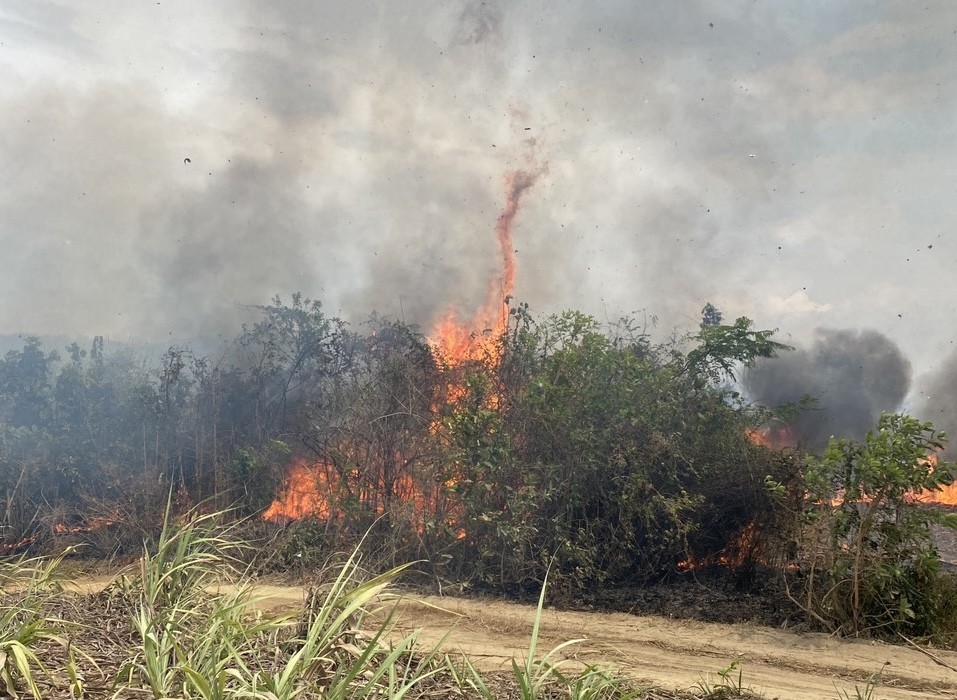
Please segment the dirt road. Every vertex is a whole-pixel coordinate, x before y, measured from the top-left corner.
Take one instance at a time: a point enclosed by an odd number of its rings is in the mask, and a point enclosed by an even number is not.
[[[585,639],[565,655],[583,664],[599,664],[614,668],[634,679],[670,689],[689,688],[704,680],[716,686],[721,680],[717,672],[739,659],[744,685],[780,700],[816,700],[838,697],[839,688],[854,695],[855,684],[862,689],[869,676],[883,668],[882,681],[874,700],[904,700],[957,697],[957,653],[929,649],[941,664],[917,649],[746,625],[726,625],[620,614],[544,611],[539,649],[542,654],[567,639]],[[449,651],[462,650],[481,668],[489,670],[510,668],[511,658],[523,659],[527,652],[535,611],[530,606],[498,601],[437,597],[409,596],[402,598],[396,626],[401,633],[419,628],[421,642],[434,645],[452,630],[444,645]],[[263,586],[256,590],[266,608],[300,603],[304,599],[302,589],[282,586]]]
[[[838,698],[840,689],[855,697],[855,685],[863,689],[869,675],[882,670],[882,680],[873,700],[915,700],[919,698],[957,698],[957,652],[918,649],[747,625],[730,625],[618,614],[544,610],[539,646],[540,655],[568,639],[584,639],[564,655],[580,664],[597,664],[617,670],[633,679],[669,689],[688,689],[703,681],[717,686],[722,680],[717,673],[739,659],[744,685],[764,694],[769,700],[817,700]],[[511,658],[526,658],[535,611],[531,606],[499,601],[408,595],[401,598],[396,623],[399,634],[419,629],[421,644],[432,647],[448,634],[445,649],[464,652],[482,670],[509,669]],[[257,605],[265,609],[293,609],[304,603],[305,591],[297,586],[259,585],[255,590]],[[68,587],[84,592],[102,589],[109,580],[104,578],[74,582]]]

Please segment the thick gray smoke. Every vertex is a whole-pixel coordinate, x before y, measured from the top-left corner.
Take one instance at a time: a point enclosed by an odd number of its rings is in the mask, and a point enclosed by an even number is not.
[[[0,239],[8,266],[0,266],[0,332],[95,333],[153,341],[229,336],[248,307],[296,291],[322,300],[329,313],[360,321],[371,309],[426,326],[452,306],[468,318],[480,307],[500,265],[495,230],[507,173],[550,166],[515,220],[516,296],[542,312],[573,306],[614,317],[642,305],[676,322],[716,288],[712,270],[725,268],[751,237],[728,237],[787,177],[776,164],[766,115],[730,78],[755,67],[739,50],[743,36],[762,57],[788,36],[784,25],[743,16],[725,19],[717,32],[699,3],[682,10],[621,1],[593,8],[468,0],[431,6],[370,0],[347,5],[295,0],[282,3],[239,3],[226,12],[170,2],[123,14],[116,24],[142,23],[128,47],[88,28],[101,18],[83,11],[49,17],[25,3],[13,16],[25,51],[51,39],[65,57],[55,82],[9,78],[0,161],[11,165],[0,200]],[[670,57],[678,36],[708,61]],[[717,206],[733,190],[742,206]]]
[[[874,428],[881,412],[897,410],[908,391],[912,367],[895,343],[879,332],[872,330],[842,330],[818,329],[812,345],[760,363],[748,371],[744,378],[745,387],[754,401],[771,408],[801,401],[806,395],[817,401],[810,410],[800,411],[791,428],[800,445],[815,452],[821,452],[831,436],[862,440],[867,431]]]
[[[948,435],[949,441],[948,447],[945,451],[945,456],[952,461],[957,455],[957,352],[954,352],[931,374],[921,382],[921,399],[916,413],[920,419],[931,421],[937,430],[943,431]]]
[[[608,320],[643,308],[658,318],[661,333],[692,326],[705,299],[796,333],[821,325],[869,324],[893,330],[915,360],[932,353],[921,324],[942,303],[953,307],[957,290],[927,288],[948,271],[957,240],[921,238],[929,231],[946,231],[957,215],[948,172],[957,138],[948,138],[957,99],[956,4],[869,3],[866,13],[842,3],[781,3],[615,0],[600,3],[484,0],[425,3],[408,0],[318,0],[128,3],[7,1],[0,12],[0,119],[0,333],[93,335],[162,343],[232,335],[247,308],[296,291],[322,301],[327,312],[359,323],[371,310],[428,327],[450,307],[471,318],[501,268],[494,226],[505,202],[503,178],[510,172],[546,170],[515,217],[516,297],[541,314],[573,307]]]

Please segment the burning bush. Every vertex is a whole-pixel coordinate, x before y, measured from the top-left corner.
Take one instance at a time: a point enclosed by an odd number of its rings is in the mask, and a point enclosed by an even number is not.
[[[770,452],[747,439],[748,415],[727,400],[726,392],[707,380],[672,348],[653,348],[641,334],[602,334],[595,319],[571,311],[536,324],[526,314],[516,313],[498,365],[472,364],[462,399],[448,409],[449,439],[459,474],[455,489],[464,504],[464,556],[473,575],[499,583],[539,582],[549,559],[556,557],[559,583],[579,587],[657,579],[673,573],[689,556],[701,561],[712,560],[749,525],[756,541],[740,563],[749,564],[769,528],[776,509],[764,484],[767,475],[790,479]],[[493,389],[497,395],[492,407],[486,397]],[[741,326],[741,340],[747,340],[747,327]]]
[[[36,415],[67,416],[68,422],[4,428],[8,432],[43,429],[43,448],[6,464],[14,514],[46,501],[80,510],[92,498],[118,506],[102,512],[153,513],[139,503],[150,494],[182,494],[183,507],[211,501],[214,507],[238,506],[237,514],[288,520],[304,516],[320,519],[329,548],[370,528],[384,564],[426,560],[433,576],[537,587],[554,555],[556,586],[585,587],[662,578],[677,571],[680,562],[749,564],[767,553],[781,513],[764,484],[768,475],[785,484],[793,480],[793,464],[748,438],[754,416],[722,381],[737,364],[778,350],[768,331],[753,331],[745,318],[727,326],[712,324],[691,340],[689,353],[677,345],[655,346],[630,322],[606,331],[592,318],[575,311],[536,321],[525,306],[504,306],[504,322],[455,336],[463,343],[430,342],[408,325],[375,318],[358,333],[323,315],[318,303],[296,296],[288,307],[278,302],[261,310],[264,319],[239,335],[236,353],[217,366],[183,348],[171,348],[154,374],[124,372],[98,349],[89,359],[77,350],[57,394],[46,392],[47,408]],[[115,412],[93,411],[96,398],[108,390],[128,409],[117,424]],[[93,439],[71,452],[69,439],[88,420]],[[728,554],[745,531],[752,533],[732,557]],[[52,475],[47,481],[31,477],[41,470]]]
[[[422,559],[432,563],[433,574],[497,585],[537,588],[554,556],[556,586],[570,588],[659,579],[677,572],[682,561],[747,568],[766,553],[781,514],[764,482],[770,474],[781,483],[795,480],[794,462],[749,440],[752,414],[713,379],[732,355],[746,360],[747,341],[754,341],[758,352],[771,351],[766,332],[753,333],[747,323],[711,329],[709,341],[720,331],[723,343],[736,334],[728,355],[717,357],[716,343],[701,342],[695,355],[682,355],[673,347],[653,347],[645,336],[621,329],[606,334],[592,318],[571,311],[536,323],[525,307],[516,307],[506,328],[453,358],[447,344],[431,349],[400,325],[380,324],[359,347],[354,363],[322,406],[314,406],[305,440],[315,457],[295,460],[287,469],[282,495],[265,513],[265,517],[283,522],[309,516],[326,522],[322,532],[333,540],[372,528],[395,560]]]
[[[944,439],[929,423],[922,423],[911,416],[884,414],[876,430],[868,433],[863,442],[833,438],[822,460],[810,459],[806,473],[808,490],[805,547],[806,574],[803,606],[819,622],[848,634],[903,634],[934,638],[951,645],[957,637],[957,607],[953,597],[957,580],[943,572],[928,524],[934,521],[957,529],[957,517],[919,503],[920,494],[937,492],[954,482],[953,464],[927,459],[944,448]]]

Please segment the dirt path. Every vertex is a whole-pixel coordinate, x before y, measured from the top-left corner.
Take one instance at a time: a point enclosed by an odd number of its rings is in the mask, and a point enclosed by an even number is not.
[[[547,650],[567,639],[585,638],[572,652],[578,662],[611,666],[636,679],[673,689],[692,687],[704,679],[716,686],[721,680],[717,673],[739,658],[744,684],[772,698],[807,700],[838,697],[837,687],[853,694],[855,682],[862,688],[869,675],[884,667],[882,687],[875,697],[888,699],[957,697],[957,672],[936,663],[926,655],[914,649],[872,643],[837,640],[821,634],[799,634],[756,626],[704,623],[616,614],[547,611],[543,614],[541,650]],[[486,668],[507,667],[512,656],[526,653],[534,611],[528,607],[501,602],[424,598],[406,600],[400,624],[405,629],[422,628],[424,641],[438,641],[450,627],[454,630],[446,645],[461,649]],[[934,652],[941,660],[957,669],[957,653]],[[430,606],[441,606],[447,613]]]
[[[539,645],[540,655],[567,639],[584,639],[564,656],[584,664],[598,664],[613,668],[637,680],[672,689],[689,689],[703,680],[717,686],[721,680],[717,672],[738,658],[745,686],[779,700],[818,700],[839,697],[839,689],[855,697],[855,684],[862,689],[869,675],[883,668],[882,682],[874,696],[875,700],[907,700],[957,697],[957,673],[914,648],[832,638],[824,634],[798,633],[755,626],[706,623],[620,614],[544,611]],[[523,659],[527,652],[535,611],[531,606],[496,601],[410,595],[402,598],[396,623],[398,633],[418,629],[423,645],[436,645],[446,634],[445,649],[465,652],[481,670],[509,669],[511,658]],[[260,606],[267,609],[295,608],[304,601],[304,590],[295,586],[259,585],[254,592]],[[930,650],[942,663],[957,669],[957,652]],[[73,584],[77,590],[96,590],[106,583],[100,579]]]

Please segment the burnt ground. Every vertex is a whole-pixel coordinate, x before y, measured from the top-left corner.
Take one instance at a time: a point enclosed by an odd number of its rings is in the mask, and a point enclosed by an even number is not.
[[[768,575],[760,575],[746,590],[742,590],[734,574],[724,569],[713,569],[683,575],[659,584],[610,588],[594,593],[579,594],[552,601],[559,608],[580,611],[620,612],[637,615],[653,615],[672,619],[728,623],[751,623],[774,627],[803,627],[804,615],[788,598],[783,586]]]
[[[788,597],[783,584],[769,572],[759,572],[747,587],[742,587],[740,578],[726,568],[716,568],[677,575],[659,583],[608,587],[589,591],[565,592],[553,589],[546,593],[546,607],[550,609],[581,612],[620,613],[638,616],[650,615],[676,620],[690,620],[731,624],[752,624],[801,630],[807,628],[805,615]],[[539,591],[473,590],[455,592],[483,599],[519,602],[526,605],[536,605]],[[435,591],[419,589],[420,594]]]

